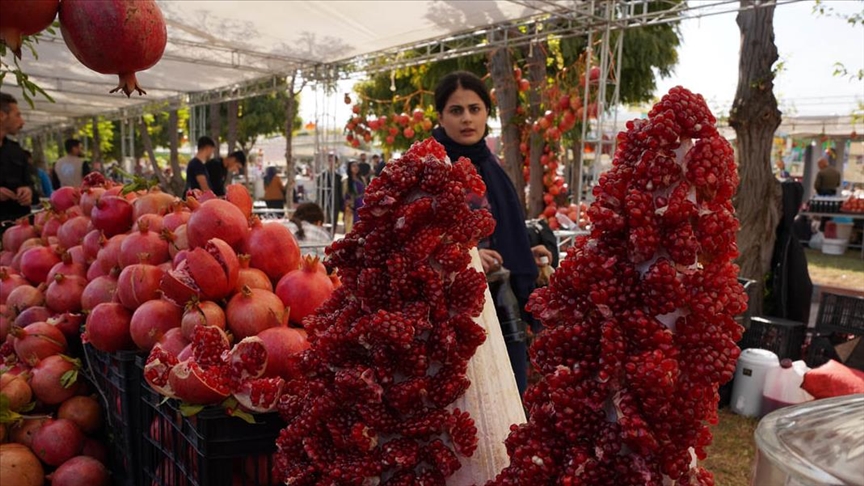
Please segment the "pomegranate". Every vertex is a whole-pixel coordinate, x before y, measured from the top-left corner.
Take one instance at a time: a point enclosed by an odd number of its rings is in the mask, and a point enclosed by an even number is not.
[[[30,238],[24,241],[19,248],[17,254],[21,254],[28,249],[34,248],[40,246],[45,246],[46,242],[40,235],[36,237]]]
[[[68,218],[72,218],[84,215],[81,206],[76,204],[72,206],[62,213]]]
[[[86,259],[90,262],[96,259],[99,252],[107,241],[101,231],[95,229],[88,232],[82,240],[82,245]]]
[[[177,397],[185,402],[192,404],[208,404],[219,403],[229,395],[229,390],[226,378],[217,373],[205,372],[197,362],[190,359],[179,363],[172,367],[168,375],[168,383],[170,388]]]
[[[162,56],[167,42],[167,29],[162,13],[154,0],[143,0],[132,3],[122,2],[93,2],[86,0],[71,0],[61,5],[59,17],[63,38],[72,53],[82,64],[101,74],[119,74],[119,86],[110,92],[121,90],[129,97],[133,91],[146,94],[138,84],[135,73],[149,68],[156,64]],[[104,50],[105,44],[111,46],[109,53]]]
[[[224,200],[214,199],[199,204],[196,199],[190,198],[187,203],[192,209],[192,213],[187,224],[187,235],[189,247],[193,249],[205,245],[210,239],[217,238],[223,240],[236,251],[241,250],[248,232],[247,219],[238,207]]]
[[[49,419],[34,433],[32,447],[35,454],[46,464],[52,466],[58,466],[79,454],[83,447],[85,436],[75,423],[66,419]]]
[[[63,333],[67,340],[67,342],[77,342],[80,338],[82,329],[81,328],[85,321],[85,315],[82,313],[75,313],[66,312],[47,319],[47,324],[54,326]]]
[[[120,250],[123,242],[127,236],[126,234],[120,234],[114,236],[107,240],[97,255],[97,260],[101,262],[101,267],[105,273],[109,272],[115,267],[120,268],[119,257],[120,259]]]
[[[125,199],[118,196],[102,196],[97,202],[91,213],[91,220],[95,228],[101,230],[108,238],[126,232],[131,228],[133,221],[133,209],[130,203]],[[91,3],[78,0],[69,3],[79,6],[68,5],[65,10],[74,10],[80,8],[88,10],[82,6]],[[108,5],[110,4],[99,2],[91,5]],[[90,30],[91,33],[95,33],[95,30]]]
[[[214,302],[210,301],[195,301],[189,303],[186,308],[181,320],[181,326],[182,334],[187,340],[191,339],[195,327],[200,325],[203,326],[215,326],[224,330],[226,326],[226,318],[224,312],[220,306]]]
[[[67,252],[70,256],[71,262],[84,266],[84,275],[86,275],[86,269],[89,263],[89,260],[86,256],[83,247],[84,246],[80,244],[67,249]]]
[[[9,312],[16,315],[31,307],[45,305],[45,296],[43,292],[46,284],[40,284],[38,288],[28,285],[23,285],[19,286],[12,291],[7,298],[6,304]]]
[[[83,190],[81,196],[79,204],[82,210],[84,216],[91,217],[93,208],[100,197],[105,193],[106,189],[99,187],[91,187]]]
[[[252,289],[246,287],[232,297],[226,308],[227,327],[237,339],[254,336],[266,329],[285,325],[286,310],[282,302],[276,294],[262,289]]]
[[[267,364],[263,377],[280,377],[286,380],[294,379],[299,371],[297,367],[300,353],[310,347],[307,340],[305,331],[289,327],[273,327],[262,331],[256,336],[262,340],[267,352]]]
[[[15,253],[3,249],[0,253],[0,266],[7,267],[11,268],[11,264],[15,256]]]
[[[4,312],[0,312],[0,342],[5,344],[13,323],[10,317],[5,314],[5,305],[4,308]]]
[[[285,275],[279,280],[275,291],[285,306],[289,308],[289,318],[292,323],[301,324],[304,318],[312,313],[331,296],[334,290],[332,282],[327,275],[320,272],[317,267],[318,263],[317,257],[307,257],[302,260],[300,268]]]
[[[93,396],[73,396],[61,404],[57,412],[57,418],[62,419],[67,419],[75,423],[81,431],[87,434],[92,434],[98,431],[102,426],[102,408],[98,401]]]
[[[35,417],[24,416],[20,422],[11,427],[9,435],[10,441],[26,446],[29,449],[32,445],[32,439],[35,432],[50,418],[46,417]]]
[[[163,219],[163,224],[165,228],[173,232],[181,225],[185,225],[191,215],[191,213],[182,201],[178,201],[173,204],[173,210],[165,215]]]
[[[151,300],[142,304],[133,314],[130,324],[130,332],[133,340],[139,349],[148,351],[171,329],[180,327],[183,312],[182,308],[166,300]]]
[[[178,266],[164,277],[161,282],[160,287],[166,297],[180,305],[184,305],[195,297],[201,300],[216,300],[228,296],[234,289],[239,272],[239,263],[236,255],[229,245],[216,237],[207,242],[205,246],[196,248],[187,254],[186,259],[180,262]]]
[[[158,343],[166,352],[175,356],[179,356],[183,349],[190,345],[190,341],[184,336],[182,330],[179,328],[171,328],[158,340]]]
[[[57,252],[48,246],[39,246],[27,250],[21,257],[21,274],[32,283],[35,284],[46,282],[47,276],[51,268],[61,260]]]
[[[41,360],[33,369],[30,384],[36,398],[47,405],[58,405],[69,398],[75,395],[78,390],[77,376],[80,365],[80,361],[61,355],[52,355]]]
[[[89,282],[99,277],[104,276],[112,276],[115,274],[119,274],[119,268],[115,267],[110,269],[106,271],[103,267],[101,261],[97,258],[88,268],[87,275],[86,277]]]
[[[252,288],[257,288],[273,292],[272,282],[269,277],[262,271],[256,268],[249,268],[250,258],[249,254],[243,254],[238,256],[240,267],[235,291],[239,292],[245,286]]]
[[[150,352],[145,363],[144,371],[143,375],[149,386],[159,393],[167,397],[176,398],[175,394],[169,383],[169,376],[171,371],[178,363],[178,358],[172,354],[167,352],[162,348],[161,344],[157,343]],[[184,354],[193,346],[191,344],[179,353]],[[225,337],[225,347],[229,346]],[[191,354],[184,359],[191,359]]]
[[[115,302],[118,283],[116,278],[109,276],[99,276],[88,283],[81,297],[81,305],[83,310],[87,311],[91,310],[101,303]]]
[[[164,220],[163,216],[156,214],[145,214],[136,219],[136,223],[140,225],[140,224],[144,223],[148,225],[149,230],[158,234],[161,234],[164,227]]]
[[[253,202],[248,190],[243,184],[231,184],[226,187],[226,200],[238,207],[247,220],[252,216]]]
[[[65,352],[68,348],[66,338],[60,330],[46,322],[35,322],[24,328],[13,328],[11,333],[14,337],[13,344],[15,352],[21,361],[31,366],[35,365],[49,356]]]
[[[67,218],[66,214],[59,214],[51,210],[42,228],[40,235],[43,239],[46,239],[57,235],[60,227]]]
[[[163,233],[166,239],[169,243],[169,253],[172,258],[176,258],[177,254],[181,252],[189,249],[187,234],[187,228],[186,224],[181,224],[172,232],[167,232]]]
[[[277,282],[286,274],[300,267],[300,251],[299,246],[291,232],[283,225],[279,223],[272,223],[262,224],[259,218],[253,218],[251,227],[244,245],[245,250],[251,257],[250,265],[261,270],[273,281]]]
[[[134,217],[136,220],[146,214],[150,214],[162,216],[168,213],[174,203],[176,202],[177,198],[170,194],[162,192],[158,188],[154,188],[151,192],[137,198],[133,201]]]
[[[80,201],[81,193],[79,189],[75,187],[66,186],[53,191],[50,197],[50,201],[52,208],[57,214],[65,211],[73,206],[77,205]]]
[[[0,377],[0,391],[8,400],[9,411],[18,412],[26,405],[32,401],[32,391],[27,381],[27,376],[23,374],[15,375],[8,373],[3,373]]]
[[[46,322],[52,315],[48,308],[43,306],[33,306],[35,307],[30,307],[18,314],[14,321],[14,325],[21,328],[27,327],[29,325],[36,322]]]
[[[123,269],[118,279],[116,296],[120,302],[130,310],[134,310],[141,306],[145,302],[159,298],[160,294],[160,282],[163,278],[165,274],[162,269],[156,266],[144,263],[131,265]]]
[[[157,233],[149,230],[149,225],[145,222],[139,223],[138,230],[131,233],[124,239],[121,245],[118,261],[121,267],[124,267],[138,263],[149,263],[153,265],[157,265],[169,260],[168,242]]]
[[[8,444],[0,444],[0,484],[7,486],[43,486],[45,481],[45,472],[39,460],[28,447],[20,444],[12,443]],[[19,2],[9,2],[12,4],[19,4],[29,5],[29,3]]]
[[[11,268],[6,266],[4,266],[0,268],[0,305],[5,305],[9,294],[18,287],[24,285],[30,285],[24,277],[20,275]]]
[[[81,454],[83,456],[91,457],[103,464],[108,464],[108,449],[104,443],[94,438],[87,437],[85,439]]]
[[[47,307],[51,310],[57,313],[72,312],[79,312],[81,309],[81,299],[83,292],[87,285],[86,279],[78,276],[69,276],[59,273],[54,276],[54,281],[49,285],[45,295]]]
[[[108,486],[111,484],[109,471],[103,464],[96,459],[84,455],[73,458],[65,462],[55,471],[47,477],[52,486]]]
[[[77,245],[81,244],[89,229],[90,219],[85,216],[77,216],[69,219],[63,223],[58,229],[57,236],[62,247],[67,249]]]
[[[83,341],[88,342],[97,349],[106,352],[113,352],[134,349],[135,345],[132,339],[130,329],[132,313],[122,305],[118,303],[102,303],[95,306],[87,317],[85,331],[82,336]]]
[[[61,261],[52,267],[46,277],[46,283],[49,284],[54,281],[57,274],[63,274],[66,276],[77,276],[81,278],[86,278],[87,270],[86,266],[84,264],[72,262],[72,254],[67,251],[61,254]]]
[[[2,248],[15,254],[18,251],[22,243],[27,240],[38,236],[35,228],[29,224],[29,219],[25,217],[19,220],[18,223],[5,231],[2,236]]]

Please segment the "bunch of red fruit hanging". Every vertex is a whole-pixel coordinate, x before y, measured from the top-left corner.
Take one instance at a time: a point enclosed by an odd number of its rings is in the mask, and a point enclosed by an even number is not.
[[[746,297],[737,281],[735,236],[738,226],[730,200],[739,182],[731,145],[717,133],[714,119],[702,97],[676,86],[653,107],[647,119],[628,122],[626,132],[620,132],[612,169],[601,176],[589,214],[594,225],[591,235],[578,240],[548,285],[533,294],[528,307],[547,327],[529,350],[532,362],[543,378],[523,396],[531,418],[527,424],[513,427],[506,444],[512,462],[489,484],[502,485],[663,485],[713,485],[711,473],[697,466],[712,438],[707,424],[716,423],[717,388],[733,376],[742,329],[732,317],[746,309]]]
[[[330,261],[338,268],[344,283],[316,313],[303,321],[312,347],[300,359],[304,377],[289,382],[278,408],[288,424],[279,437],[275,471],[280,480],[296,486],[322,484],[442,485],[461,465],[460,456],[472,456],[478,441],[475,424],[469,413],[448,407],[471,385],[466,373],[468,362],[486,338],[485,330],[474,321],[484,306],[485,276],[470,266],[469,249],[494,230],[494,221],[487,209],[471,210],[465,194],[484,195],[485,185],[467,158],[450,165],[442,146],[431,139],[414,145],[402,158],[393,162],[368,187],[360,217],[352,232],[329,248]]]

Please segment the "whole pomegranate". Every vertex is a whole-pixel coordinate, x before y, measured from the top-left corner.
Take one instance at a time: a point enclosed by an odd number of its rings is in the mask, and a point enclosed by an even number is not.
[[[130,310],[134,310],[146,302],[155,299],[159,298],[159,292],[160,282],[163,277],[164,273],[162,269],[156,266],[144,263],[129,266],[123,269],[119,276],[117,286],[117,297],[120,302]]]
[[[77,187],[65,186],[53,191],[50,197],[51,206],[55,212],[59,213],[63,212],[79,203],[81,195],[80,191]]]
[[[248,231],[247,219],[239,208],[228,201],[217,199],[213,199],[199,204],[196,199],[191,198],[186,202],[193,210],[187,225],[187,236],[189,247],[193,249],[205,245],[211,238],[218,238],[229,244],[235,251],[239,251],[244,244]]]
[[[252,216],[253,202],[248,190],[243,184],[231,184],[226,187],[226,192],[225,196],[226,200],[238,207],[247,219]]]
[[[34,284],[46,282],[47,276],[53,266],[61,261],[60,257],[55,250],[48,246],[39,246],[27,250],[21,257],[21,274]]]
[[[59,6],[59,0],[32,0],[27,2],[19,1],[13,1],[3,2],[3,13],[0,17],[0,42],[5,43],[17,58],[21,58],[22,37],[38,33],[50,26],[57,14]]]
[[[158,343],[164,351],[172,355],[177,356],[188,346],[190,345],[190,341],[184,337],[181,328],[170,328],[158,341]]]
[[[9,311],[16,315],[31,307],[44,306],[45,302],[45,297],[44,293],[45,285],[44,283],[36,287],[28,285],[21,285],[17,287],[11,292],[7,298],[6,304]]]
[[[300,268],[287,274],[280,279],[276,287],[276,293],[282,301],[284,305],[290,309],[289,318],[291,322],[299,325],[306,316],[311,314],[330,297],[334,289],[333,284],[329,277],[318,270],[318,257],[306,257],[302,261]]]
[[[0,484],[6,485],[25,486],[43,486],[45,481],[45,473],[42,465],[39,460],[28,447],[17,443],[11,443],[7,444],[0,444]],[[26,4],[25,2],[9,2],[16,3]]]
[[[299,246],[291,232],[284,225],[277,223],[262,224],[258,218],[253,218],[251,229],[245,242],[245,252],[251,256],[250,267],[261,269],[273,281],[277,281],[286,274],[298,268],[300,264],[300,251]]]
[[[61,355],[52,355],[40,361],[32,370],[32,375],[30,383],[33,393],[37,399],[48,405],[58,405],[69,398],[75,395],[78,390],[77,373],[80,366],[80,361]]]
[[[165,215],[163,219],[163,227],[171,231],[175,231],[180,225],[185,225],[191,215],[191,213],[183,202],[175,202],[173,205],[173,210]]]
[[[96,259],[99,252],[106,242],[107,241],[101,231],[94,229],[87,233],[82,240],[82,245],[87,262],[91,262]]]
[[[40,416],[34,417],[26,416],[20,421],[12,425],[9,432],[9,439],[13,442],[26,446],[28,449],[32,447],[32,440],[33,436],[38,429],[42,427],[49,418],[45,416]]]
[[[162,13],[154,0],[143,0],[132,2],[94,2],[87,0],[70,0],[61,5],[59,19],[64,40],[72,53],[82,64],[101,74],[119,74],[119,86],[110,92],[121,90],[129,97],[133,91],[146,94],[138,85],[135,73],[149,68],[156,64],[162,56],[167,42],[167,29]]]
[[[49,309],[57,313],[72,312],[79,312],[81,309],[81,297],[87,285],[86,279],[82,277],[73,275],[69,276],[59,273],[55,275],[54,280],[48,287],[45,294],[46,298],[46,303]]]
[[[22,243],[28,239],[36,237],[37,233],[36,229],[30,225],[28,218],[22,218],[18,223],[5,231],[2,236],[2,245],[3,249],[10,251],[14,253],[18,251]],[[4,12],[6,7],[4,3]]]
[[[294,378],[298,372],[297,367],[300,353],[310,347],[304,330],[288,327],[272,327],[261,332],[256,336],[261,339],[267,352],[267,366],[264,373],[264,377],[280,377],[286,380]]]
[[[24,328],[13,328],[12,332],[14,349],[20,360],[28,365],[33,366],[50,356],[65,352],[68,346],[65,337],[61,331],[54,326],[44,322],[35,322]]]
[[[131,228],[133,221],[133,209],[131,204],[124,198],[117,196],[103,196],[97,202],[91,213],[91,220],[94,227],[102,231],[108,238],[126,232]],[[75,4],[109,5],[114,3],[104,2],[84,2],[80,1],[69,2]]]
[[[83,216],[75,216],[62,223],[58,229],[57,236],[62,247],[67,249],[82,243],[83,239],[89,231],[89,227],[90,221],[89,217]]]
[[[247,254],[243,254],[238,256],[240,264],[240,269],[235,289],[238,293],[245,286],[252,288],[259,288],[273,292],[273,286],[269,277],[261,270],[257,268],[249,268],[251,256]]]
[[[102,187],[91,187],[83,190],[81,194],[81,198],[79,203],[82,209],[83,215],[89,217],[91,216],[92,210],[100,197],[105,193],[106,189]]]
[[[226,326],[226,318],[223,310],[217,303],[210,301],[196,301],[187,305],[181,321],[181,326],[182,334],[187,340],[191,339],[195,327],[200,325],[205,326],[216,326],[224,330]]]
[[[17,315],[14,320],[14,325],[18,327],[24,328],[33,323],[38,322],[46,322],[52,315],[51,311],[46,307],[42,306],[34,306],[26,309]]]
[[[120,303],[101,303],[93,308],[87,318],[82,339],[92,345],[99,350],[107,352],[115,352],[121,350],[133,350],[135,346],[131,336],[130,325],[133,314]]]
[[[27,382],[27,378],[25,374],[14,375],[10,373],[3,373],[0,377],[0,391],[8,400],[9,410],[15,412],[20,411],[22,407],[31,402],[32,396],[32,390]]]
[[[142,304],[133,314],[130,324],[130,332],[133,340],[140,350],[148,351],[171,329],[180,327],[183,312],[182,308],[166,300],[151,300]]]
[[[61,262],[57,263],[50,269],[45,282],[49,284],[54,281],[57,274],[62,274],[68,276],[77,276],[82,278],[86,278],[87,268],[83,263],[77,263],[73,261],[71,252],[67,251],[61,255]]]
[[[67,419],[75,423],[81,431],[87,434],[92,434],[98,431],[102,425],[102,410],[98,400],[90,396],[73,396],[61,404],[57,413],[57,417],[61,419]]]
[[[97,254],[97,260],[105,273],[109,272],[116,267],[120,267],[119,259],[120,255],[120,250],[123,242],[127,236],[126,234],[118,234],[107,240]]]
[[[135,199],[132,203],[134,211],[134,217],[137,221],[142,216],[146,214],[164,215],[170,210],[172,205],[177,198],[170,194],[162,192],[158,188],[154,188],[148,193],[140,197]]]
[[[85,436],[73,421],[66,419],[47,420],[40,429],[36,431],[33,437],[32,447],[37,456],[47,465],[58,466],[79,454],[83,448]]]
[[[17,273],[11,267],[0,267],[0,305],[5,305],[9,294],[18,287],[24,285],[29,285],[28,281],[22,276]]]
[[[138,222],[138,231],[131,232],[122,242],[118,260],[121,266],[124,267],[138,263],[149,263],[153,265],[157,265],[169,259],[168,242],[157,233],[149,229],[149,224],[145,222]]]
[[[98,304],[110,302],[114,302],[118,283],[117,279],[111,276],[99,276],[88,283],[81,296],[81,306],[84,311],[89,311],[95,308]]]
[[[271,292],[260,289],[251,289],[245,286],[241,291],[233,296],[226,307],[226,316],[228,329],[233,333],[236,339],[242,339],[250,336],[254,336],[266,329],[285,325],[284,319],[285,307],[279,297]]]
[[[111,483],[108,469],[100,462],[96,459],[85,455],[81,455],[68,460],[47,477],[52,486],[109,486]]]

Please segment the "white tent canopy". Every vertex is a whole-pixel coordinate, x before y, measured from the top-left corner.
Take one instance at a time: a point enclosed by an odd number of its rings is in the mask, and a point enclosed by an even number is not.
[[[158,0],[168,26],[168,43],[162,60],[154,67],[138,74],[139,83],[148,95],[128,98],[119,93],[108,93],[116,84],[116,77],[95,73],[80,64],[70,53],[60,35],[46,35],[37,46],[38,61],[25,49],[21,66],[31,79],[48,92],[56,102],[52,103],[37,95],[35,109],[25,109],[26,133],[72,123],[75,118],[102,114],[118,117],[138,113],[146,106],[162,101],[192,104],[204,102],[202,97],[190,98],[189,94],[203,94],[222,90],[235,91],[256,81],[282,77],[298,68],[305,74],[317,70],[336,69],[348,61],[397,47],[414,45],[427,40],[481,30],[487,27],[544,15],[567,12],[571,2],[555,0],[533,1],[488,0],[456,1],[437,0],[425,1],[180,1]],[[4,90],[20,97],[18,90],[8,77]]]

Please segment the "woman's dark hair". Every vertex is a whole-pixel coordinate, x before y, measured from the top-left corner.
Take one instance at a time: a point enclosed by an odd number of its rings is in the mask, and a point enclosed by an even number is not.
[[[492,104],[489,92],[483,80],[471,72],[463,71],[457,71],[444,76],[439,82],[435,89],[434,96],[435,108],[438,113],[443,113],[447,102],[451,95],[459,88],[475,92],[485,104],[487,111],[491,110]]]
[[[299,241],[305,239],[305,234],[302,223],[305,221],[313,224],[317,224],[324,221],[324,214],[322,208],[315,203],[308,202],[298,205],[291,219],[297,227],[295,235]]]
[[[270,184],[277,174],[277,170],[275,166],[270,166],[266,169],[264,177],[264,183],[265,187],[270,185]]]
[[[347,187],[347,193],[353,196],[357,196],[357,190],[354,181],[360,179],[359,171],[356,177],[351,171],[352,166],[358,165],[358,162],[354,160],[351,160],[346,163],[346,172],[348,180]]]

